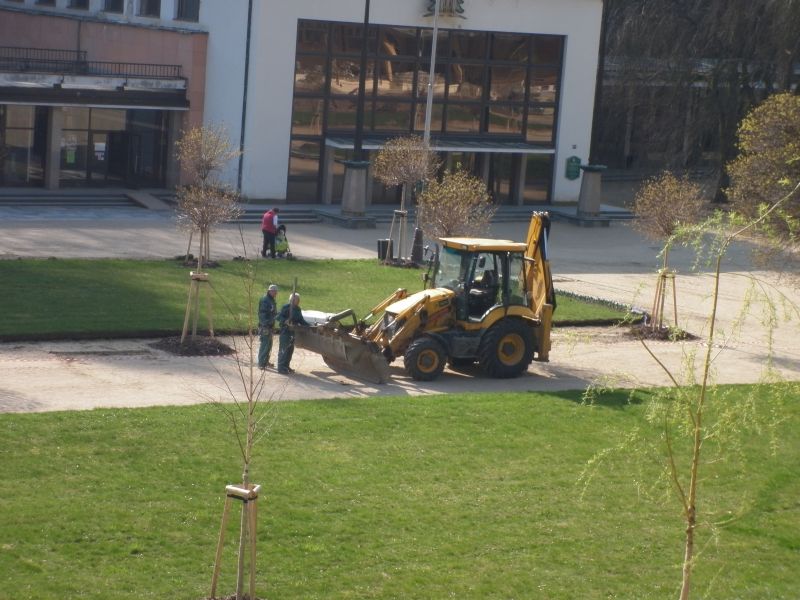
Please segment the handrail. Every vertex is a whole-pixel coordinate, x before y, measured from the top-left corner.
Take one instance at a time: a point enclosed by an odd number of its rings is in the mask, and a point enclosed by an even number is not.
[[[183,79],[181,72],[181,65],[173,65],[138,63],[129,63],[98,61],[82,61],[50,60],[11,58],[0,56],[0,70],[35,73],[48,73],[110,77],[132,77],[158,79]]]

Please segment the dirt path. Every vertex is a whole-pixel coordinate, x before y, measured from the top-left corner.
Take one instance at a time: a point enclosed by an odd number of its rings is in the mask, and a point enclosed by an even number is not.
[[[48,342],[0,345],[0,412],[31,412],[118,407],[193,404],[210,400],[231,400],[224,388],[223,377],[236,389],[240,389],[235,361],[228,357],[178,357],[150,347],[153,340],[106,340],[86,342]],[[446,370],[436,382],[424,383],[411,380],[403,371],[401,361],[393,365],[393,381],[385,385],[374,385],[351,379],[331,371],[317,355],[298,349],[292,362],[297,374],[287,377],[270,370],[264,372],[265,394],[281,400],[503,391],[548,391],[585,388],[591,385],[609,385],[621,387],[668,385],[668,377],[647,355],[640,343],[618,328],[567,328],[555,330],[550,363],[534,363],[525,376],[511,380],[492,380],[475,373],[463,373]],[[758,382],[763,368],[763,353],[757,345],[741,343],[720,353],[715,366],[717,381],[729,383]],[[666,364],[678,374],[684,367],[686,356],[704,349],[702,341],[684,343],[656,342],[651,345]],[[785,377],[797,378],[800,357],[796,354],[780,365]],[[224,340],[237,344],[243,355],[248,356],[242,340]]]
[[[224,397],[221,373],[230,383],[236,379],[232,360],[176,357],[150,347],[151,340],[0,344],[0,412],[46,411],[111,407],[189,404]],[[416,383],[403,374],[401,360],[393,366],[393,382],[383,386],[365,384],[334,373],[315,355],[298,350],[292,365],[298,373],[288,378],[271,371],[265,372],[265,388],[278,399],[291,400],[321,398],[473,392],[582,389],[590,385],[640,386],[667,385],[670,380],[639,343],[615,329],[555,329],[550,363],[534,363],[525,376],[512,380],[493,380],[447,371],[433,383]],[[768,366],[785,379],[800,380],[800,314],[780,307],[781,316],[792,316],[789,322],[781,321],[773,336],[767,337],[762,309],[747,301],[748,273],[758,276],[760,288],[769,290],[777,303],[783,298],[800,306],[800,292],[794,283],[776,280],[774,273],[752,271],[746,246],[735,246],[725,262],[719,302],[718,344],[714,349],[714,379],[721,383],[759,382]],[[169,257],[185,251],[185,242],[168,216],[150,214],[145,218],[110,212],[79,220],[73,212],[66,227],[64,220],[3,215],[0,210],[0,257],[37,256],[86,257]],[[626,225],[588,229],[555,222],[549,251],[557,289],[648,308],[655,282],[658,246],[643,239]],[[383,230],[346,230],[321,224],[292,227],[292,250],[305,258],[371,258],[376,256],[376,239],[387,236]],[[692,271],[692,254],[676,248],[670,258],[680,275],[677,280],[679,325],[700,337],[706,332],[713,282],[710,273]],[[702,340],[681,343],[655,342],[653,348],[663,362],[685,382],[687,357],[705,353]],[[213,246],[220,258],[239,255],[243,238],[238,228],[224,227],[216,235]],[[508,239],[524,239],[527,223],[494,224],[489,236]],[[256,249],[261,241],[257,230],[244,232],[245,246]]]

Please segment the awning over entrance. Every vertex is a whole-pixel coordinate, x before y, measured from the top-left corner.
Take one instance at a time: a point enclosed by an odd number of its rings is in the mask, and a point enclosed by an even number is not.
[[[42,106],[83,106],[145,109],[189,110],[189,102],[186,96],[186,81],[181,78],[167,79],[157,78],[109,77],[79,76],[54,74],[33,74],[5,73],[0,70],[0,103],[37,105]]]
[[[556,151],[552,148],[548,148],[524,142],[504,141],[497,141],[481,139],[441,139],[431,138],[431,148],[436,151],[441,152],[503,153],[516,154],[538,154],[553,155]],[[337,149],[350,150],[354,148],[354,137],[328,137],[324,140],[326,146]],[[373,138],[364,138],[363,148],[367,150],[376,150],[381,148],[389,138]]]

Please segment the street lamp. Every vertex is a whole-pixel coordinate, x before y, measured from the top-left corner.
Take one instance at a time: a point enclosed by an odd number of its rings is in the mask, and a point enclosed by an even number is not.
[[[359,216],[364,214],[367,203],[367,180],[369,163],[366,159],[363,147],[363,138],[365,99],[368,41],[368,33],[370,6],[370,0],[365,0],[365,9],[362,34],[362,40],[355,130],[353,159],[345,162],[345,172],[341,211],[345,214],[349,214]]]
[[[433,83],[435,75],[436,58],[437,54],[438,30],[438,18],[440,10],[440,4],[441,0],[435,0],[433,30],[433,34],[430,64],[427,91],[426,108],[423,139],[426,145],[430,143],[430,133],[431,119],[433,100]]]
[[[435,0],[433,15],[433,22],[432,41],[429,74],[427,89],[426,108],[424,126],[423,141],[425,146],[430,146],[430,134],[433,100],[433,85],[435,76],[438,36],[438,21],[441,0]],[[423,257],[422,238],[422,233],[419,227],[418,217],[416,217],[417,223],[414,234],[414,239],[412,244],[411,261],[417,263],[421,262]],[[402,231],[406,230],[403,226]]]

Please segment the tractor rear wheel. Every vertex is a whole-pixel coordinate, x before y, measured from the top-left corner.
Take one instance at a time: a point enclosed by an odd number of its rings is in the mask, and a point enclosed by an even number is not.
[[[437,378],[442,372],[444,368],[446,360],[446,354],[441,344],[433,338],[427,337],[422,337],[413,341],[407,349],[404,355],[404,364],[406,372],[415,380],[426,381],[431,381]]]
[[[518,319],[507,318],[500,321],[489,329],[484,335],[479,350],[479,358],[481,366],[488,375],[495,378],[511,378],[516,377],[526,371],[533,358],[534,352],[534,343],[531,328],[522,321]]]

